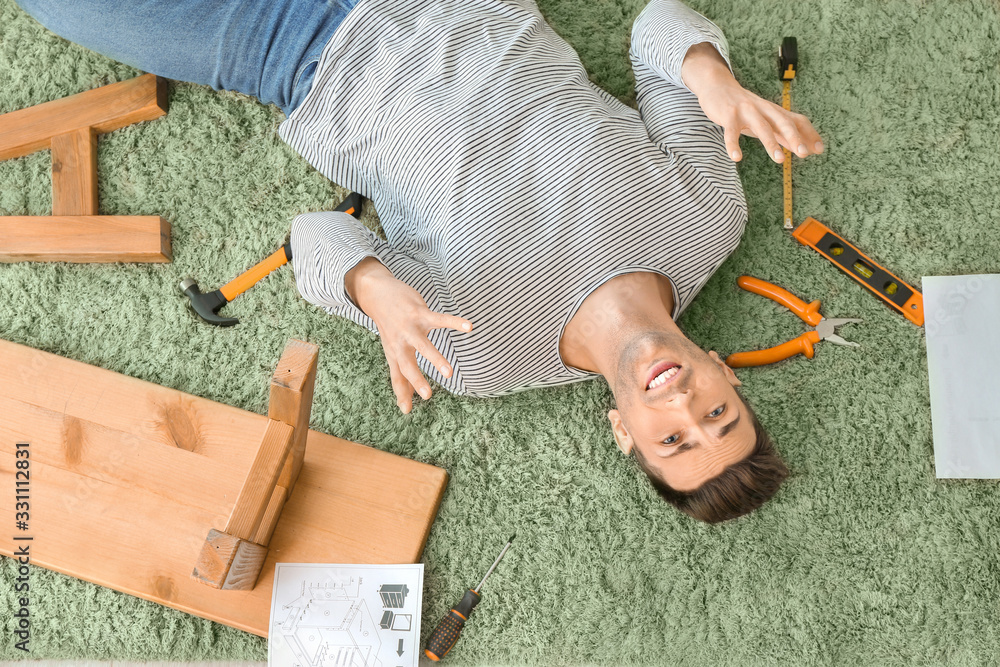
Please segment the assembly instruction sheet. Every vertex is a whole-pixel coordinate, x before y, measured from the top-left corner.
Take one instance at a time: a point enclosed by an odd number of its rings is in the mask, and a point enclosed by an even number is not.
[[[997,370],[1000,366],[1000,275],[958,275],[923,277],[925,325],[935,468],[937,478],[965,478],[1000,479],[1000,387],[997,383]]]
[[[268,642],[268,667],[322,667],[328,665],[359,667],[415,667],[418,663],[423,574],[423,564],[378,565],[277,563],[275,567]]]

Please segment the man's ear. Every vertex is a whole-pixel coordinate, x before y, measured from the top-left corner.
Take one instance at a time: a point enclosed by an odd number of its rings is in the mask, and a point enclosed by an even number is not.
[[[633,440],[631,436],[625,428],[618,409],[613,409],[608,412],[608,417],[611,423],[613,435],[617,445],[624,455],[630,455],[633,445]]]
[[[737,387],[742,385],[741,381],[736,376],[732,369],[721,360],[717,353],[713,350],[708,352],[709,357],[717,364],[726,376],[732,386]]]

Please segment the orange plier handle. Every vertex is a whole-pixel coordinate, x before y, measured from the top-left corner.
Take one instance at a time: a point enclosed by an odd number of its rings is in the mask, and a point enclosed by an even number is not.
[[[813,329],[792,340],[777,346],[757,351],[734,353],[727,357],[726,364],[733,368],[763,365],[773,363],[800,354],[810,359],[814,357],[814,344],[821,340],[820,334]],[[824,318],[818,311],[822,303],[817,300],[807,304],[786,290],[766,281],[748,276],[741,276],[736,282],[743,289],[768,298],[786,307],[808,324],[815,326]]]
[[[818,312],[822,302],[817,300],[807,304],[786,290],[766,281],[749,276],[740,276],[736,283],[742,288],[753,293],[766,297],[784,306],[796,314],[804,321],[815,327],[824,317]]]
[[[729,355],[726,360],[726,364],[732,368],[764,365],[773,363],[799,354],[803,354],[810,359],[814,357],[814,344],[820,341],[819,333],[813,329],[796,338],[780,345],[762,350],[736,353]]]

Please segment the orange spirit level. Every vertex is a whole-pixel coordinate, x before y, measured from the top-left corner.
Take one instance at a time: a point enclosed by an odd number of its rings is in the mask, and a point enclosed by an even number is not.
[[[814,249],[850,276],[873,292],[886,303],[916,325],[922,326],[924,322],[923,303],[922,294],[894,275],[887,271],[840,236],[812,217],[808,217],[793,232],[793,236],[801,243]]]

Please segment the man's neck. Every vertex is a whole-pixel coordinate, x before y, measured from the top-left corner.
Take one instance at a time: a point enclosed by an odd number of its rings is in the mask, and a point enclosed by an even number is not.
[[[595,290],[586,298],[565,328],[559,347],[561,357],[566,365],[583,370],[600,373],[612,381],[624,342],[630,339],[635,332],[652,328],[681,333],[671,316],[674,304],[672,290],[669,280],[660,274],[649,272],[636,272],[618,276],[606,282]]]

